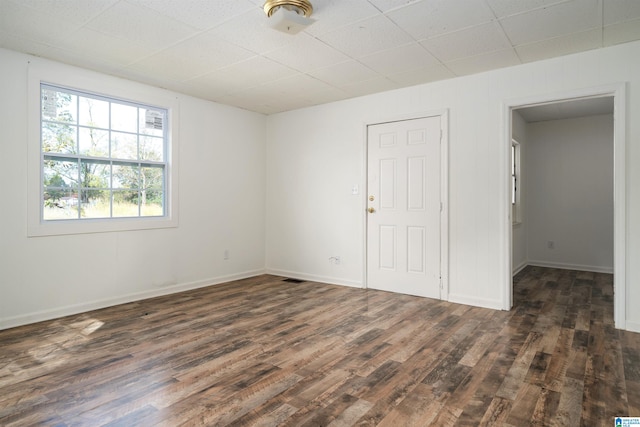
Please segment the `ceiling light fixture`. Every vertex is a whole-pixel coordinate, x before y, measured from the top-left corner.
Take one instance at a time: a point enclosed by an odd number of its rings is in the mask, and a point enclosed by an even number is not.
[[[266,14],[270,19],[269,23],[271,27],[279,31],[291,34],[296,34],[314,22],[316,21],[310,18],[313,11],[312,4],[307,0],[266,0],[263,7]]]

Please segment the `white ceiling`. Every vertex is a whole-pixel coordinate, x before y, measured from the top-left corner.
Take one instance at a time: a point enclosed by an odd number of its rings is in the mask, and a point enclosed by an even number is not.
[[[0,46],[138,81],[249,110],[268,114],[554,57],[640,39],[640,0],[312,0],[316,22],[295,36],[272,30],[262,9],[263,0],[0,0]]]

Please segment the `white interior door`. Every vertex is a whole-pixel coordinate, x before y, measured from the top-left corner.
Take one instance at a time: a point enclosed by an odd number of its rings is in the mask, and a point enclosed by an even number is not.
[[[368,127],[368,187],[367,242],[367,284],[369,288],[441,299],[441,116],[423,118],[372,125]]]

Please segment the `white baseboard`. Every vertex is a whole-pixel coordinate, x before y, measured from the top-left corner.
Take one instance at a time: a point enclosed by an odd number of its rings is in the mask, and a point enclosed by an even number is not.
[[[259,269],[197,281],[179,284],[158,289],[153,289],[121,296],[61,307],[48,310],[44,310],[7,318],[0,318],[0,330],[7,329],[28,324],[49,320],[99,309],[146,299],[167,295],[242,279],[257,276],[265,273],[265,269]]]
[[[483,298],[471,297],[464,295],[450,294],[448,296],[448,301],[454,303],[486,308],[498,310],[503,310],[503,302],[499,300],[485,299]]]
[[[513,269],[512,275],[514,276],[520,272],[529,265],[526,261],[524,261],[515,267]]]
[[[364,287],[363,283],[359,281],[355,281],[341,278],[326,276],[316,275],[300,272],[276,269],[267,269],[266,273],[274,275],[287,277],[301,280],[318,282],[337,285],[360,288]]]
[[[633,332],[640,333],[640,321],[631,321],[627,320],[624,329],[628,331]]]
[[[559,263],[544,261],[530,260],[525,263],[531,266],[533,266],[562,269],[571,270],[586,271],[591,272],[613,274],[613,267],[594,266],[574,264]]]

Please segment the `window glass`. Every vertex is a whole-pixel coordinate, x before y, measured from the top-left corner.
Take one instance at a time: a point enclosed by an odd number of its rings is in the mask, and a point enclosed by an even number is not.
[[[167,118],[166,110],[49,85],[41,83],[42,221],[55,220],[166,216],[165,199],[167,135],[165,125]]]

